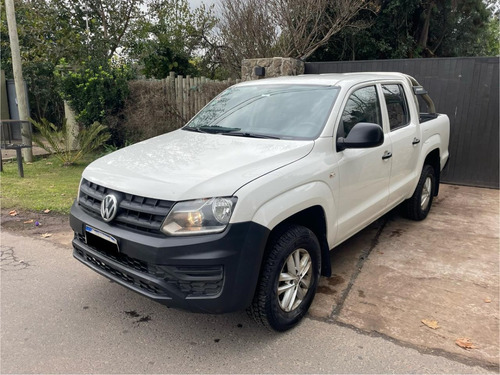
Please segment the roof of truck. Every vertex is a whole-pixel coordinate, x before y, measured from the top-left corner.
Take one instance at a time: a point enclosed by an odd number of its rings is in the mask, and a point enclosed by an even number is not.
[[[309,84],[335,86],[340,86],[353,84],[361,82],[380,80],[396,80],[406,79],[407,75],[396,72],[361,72],[357,73],[339,73],[317,74],[305,74],[297,76],[286,76],[241,82],[239,85],[255,85],[278,84]]]

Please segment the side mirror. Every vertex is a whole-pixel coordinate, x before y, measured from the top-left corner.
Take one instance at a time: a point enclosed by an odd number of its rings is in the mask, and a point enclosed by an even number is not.
[[[384,143],[384,134],[381,126],[377,124],[371,123],[357,123],[351,130],[346,138],[341,137],[337,139],[337,151],[342,151],[348,148],[367,148],[376,147]]]

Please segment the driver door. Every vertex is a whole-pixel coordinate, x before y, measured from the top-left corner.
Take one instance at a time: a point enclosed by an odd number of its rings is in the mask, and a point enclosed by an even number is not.
[[[384,128],[384,143],[378,147],[359,149],[346,149],[339,152],[339,203],[337,207],[338,227],[337,243],[341,242],[367,225],[377,217],[386,207],[388,201],[392,156],[391,143],[388,130]],[[351,93],[344,107],[340,123],[338,127],[336,137],[347,137],[350,131],[357,123],[364,122],[374,123],[383,127],[379,88],[375,84],[357,89]]]

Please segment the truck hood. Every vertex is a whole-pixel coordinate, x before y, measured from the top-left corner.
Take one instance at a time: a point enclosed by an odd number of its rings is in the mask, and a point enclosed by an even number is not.
[[[176,131],[144,141],[109,154],[91,163],[84,171],[83,178],[111,189],[141,196],[174,201],[232,195],[242,186],[261,176],[306,156],[313,149],[314,141],[282,140],[254,138],[197,133],[181,130]]]

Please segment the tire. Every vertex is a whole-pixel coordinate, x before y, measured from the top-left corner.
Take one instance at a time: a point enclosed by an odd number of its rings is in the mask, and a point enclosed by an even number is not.
[[[404,202],[404,206],[403,207],[405,215],[410,219],[417,221],[424,220],[427,216],[431,207],[434,195],[436,181],[433,167],[429,165],[424,165],[423,169],[413,196]]]
[[[305,227],[296,225],[290,225],[275,232],[270,238],[255,295],[252,304],[247,310],[249,314],[257,322],[272,330],[279,331],[285,331],[295,326],[306,315],[315,295],[320,275],[320,245],[314,233]],[[300,267],[296,270],[297,263]]]

